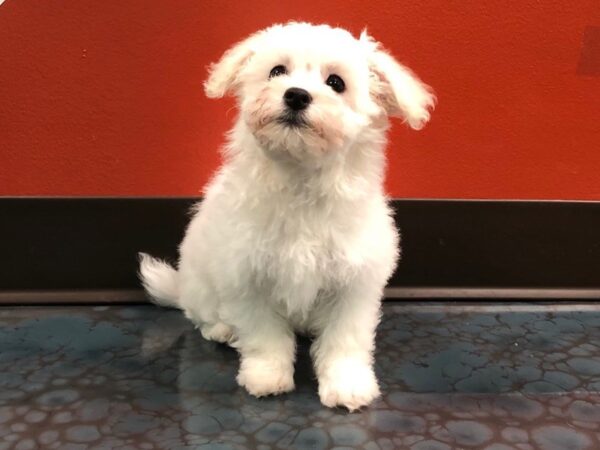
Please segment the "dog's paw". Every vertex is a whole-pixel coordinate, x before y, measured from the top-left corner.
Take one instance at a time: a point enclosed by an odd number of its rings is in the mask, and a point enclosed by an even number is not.
[[[327,366],[329,367],[319,376],[319,394],[321,402],[326,406],[330,407],[341,406],[346,407],[348,410],[353,411],[369,404],[380,395],[379,387],[372,367],[368,364],[364,362],[348,358],[335,361]]]
[[[221,322],[218,322],[214,324],[205,324],[200,327],[201,333],[204,339],[226,344],[232,342],[234,338],[233,328]]]
[[[242,358],[240,370],[237,377],[238,384],[246,389],[252,395],[258,397],[280,394],[294,390],[293,369],[293,364],[285,364],[265,358],[252,358]]]

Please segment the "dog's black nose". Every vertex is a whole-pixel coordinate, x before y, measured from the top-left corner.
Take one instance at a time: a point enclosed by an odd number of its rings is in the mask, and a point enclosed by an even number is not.
[[[312,100],[312,98],[307,90],[299,88],[293,87],[286,90],[284,97],[285,104],[291,109],[295,111],[298,111],[306,109]]]

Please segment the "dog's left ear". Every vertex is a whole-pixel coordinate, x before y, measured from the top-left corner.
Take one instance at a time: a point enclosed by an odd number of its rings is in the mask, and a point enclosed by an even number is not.
[[[261,31],[250,36],[244,40],[236,44],[224,53],[220,60],[216,63],[211,64],[209,68],[209,76],[204,85],[206,95],[210,98],[220,98],[239,89],[239,73],[242,68],[250,58],[254,52],[256,42],[262,34]]]
[[[398,63],[393,57],[382,49],[379,43],[369,36],[365,29],[360,36],[360,41],[367,45],[368,58],[371,75],[370,84],[371,94],[375,100],[384,110],[388,116],[401,117],[415,130],[423,128],[430,118],[430,112],[435,106],[436,98],[430,87],[423,83],[407,68]]]

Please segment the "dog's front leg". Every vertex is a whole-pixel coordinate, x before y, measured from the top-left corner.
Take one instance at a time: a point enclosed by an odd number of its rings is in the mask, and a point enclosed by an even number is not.
[[[271,306],[264,302],[254,299],[249,299],[242,311],[238,311],[230,321],[236,330],[237,338],[235,345],[241,356],[240,368],[237,378],[238,383],[245,388],[251,394],[258,397],[292,391],[294,387],[295,334],[285,319],[274,311]]]
[[[338,295],[332,303],[325,308],[323,316],[319,318],[321,328],[311,349],[319,384],[319,394],[322,404],[331,407],[341,405],[352,411],[370,403],[380,395],[379,389],[373,368],[373,356],[375,331],[380,315],[380,307],[382,288],[357,283]]]

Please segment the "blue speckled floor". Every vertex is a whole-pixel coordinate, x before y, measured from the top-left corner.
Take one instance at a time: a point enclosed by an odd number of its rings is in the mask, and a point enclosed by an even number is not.
[[[507,450],[559,450],[600,449],[600,306],[555,306],[505,305],[483,306],[388,304],[378,334],[377,370],[384,396],[372,407],[356,414],[320,406],[305,342],[301,343],[296,375],[297,390],[293,394],[258,400],[250,397],[234,383],[238,357],[230,348],[204,341],[179,312],[147,306],[115,307],[0,307],[0,449],[243,449],[293,448],[300,449],[347,448],[433,450],[468,449]]]

